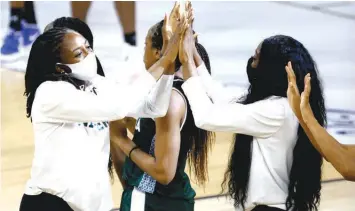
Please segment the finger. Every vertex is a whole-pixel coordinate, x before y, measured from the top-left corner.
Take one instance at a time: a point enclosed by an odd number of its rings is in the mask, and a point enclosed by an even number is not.
[[[165,13],[164,20],[164,24],[162,25],[167,26],[168,24],[168,19],[169,21],[167,13]]]
[[[185,3],[185,7],[186,11],[189,11],[191,8],[191,2],[190,1],[186,1]]]
[[[310,85],[311,78],[309,72],[305,77],[305,86],[304,91],[306,95],[307,98],[309,98],[311,90],[311,83]]]
[[[176,1],[172,10],[172,14],[176,15],[179,11],[180,6],[180,2]]]
[[[179,2],[177,0],[174,4],[172,11],[173,10],[174,11],[178,8],[179,4]]]
[[[288,67],[290,71],[291,75],[291,79],[294,81],[296,81],[296,77],[293,69],[291,61],[288,62]]]
[[[291,74],[289,68],[288,70],[288,66],[285,66],[285,69],[287,73],[287,77],[289,84],[291,81]]]

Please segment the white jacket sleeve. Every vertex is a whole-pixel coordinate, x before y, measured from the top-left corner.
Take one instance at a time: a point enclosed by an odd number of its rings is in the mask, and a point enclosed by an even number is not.
[[[237,103],[231,104],[213,104],[207,96],[199,76],[197,77],[193,77],[187,80],[182,86],[185,93],[191,106],[196,126],[203,129],[211,131],[225,131],[249,135],[257,137],[266,138],[275,133],[283,124],[285,116],[285,109],[283,103],[276,103],[276,101],[263,100],[252,104],[245,105]]]
[[[227,93],[229,92],[224,88],[222,84],[213,79],[211,75],[209,73],[204,63],[203,63],[198,67],[197,68],[197,72],[200,77],[205,90],[214,103],[233,103],[239,99],[243,94],[244,93],[239,93],[235,95],[231,95]]]
[[[127,116],[136,118],[136,119],[140,117],[145,118],[156,118],[165,116],[169,106],[172,87],[174,79],[174,75],[163,75],[156,84],[150,92],[148,96],[134,107],[130,110]]]
[[[79,90],[77,90],[71,83],[60,81],[53,82],[49,81],[45,82],[38,87],[32,109],[32,121],[37,122],[45,121],[50,122],[92,122],[111,121],[124,118],[129,112],[133,108],[142,103],[144,99],[155,85],[157,83],[152,76],[147,72],[141,72],[132,82],[123,84],[115,82],[100,76],[97,76],[92,82],[97,91],[97,95]]]

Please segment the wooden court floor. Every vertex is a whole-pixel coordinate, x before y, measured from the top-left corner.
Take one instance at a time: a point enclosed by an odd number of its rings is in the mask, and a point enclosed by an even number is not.
[[[17,211],[27,178],[29,178],[34,148],[33,143],[32,130],[30,122],[25,116],[25,98],[23,97],[24,87],[23,79],[24,75],[23,73],[4,70],[1,70],[1,196],[0,198],[1,202],[0,211]],[[320,211],[355,211],[355,183],[343,181],[330,182],[328,181],[340,179],[341,177],[325,160],[323,180],[328,182],[323,183],[321,206]],[[225,133],[218,133],[216,143],[211,153],[209,161],[209,183],[203,188],[194,185],[198,198],[220,194],[220,185],[228,159],[229,151],[229,147],[231,143],[231,134]],[[196,200],[196,211],[203,211],[208,210],[219,211],[234,210],[230,202],[224,197],[213,197],[209,198]],[[115,204],[118,208],[122,189],[116,178],[112,187]]]

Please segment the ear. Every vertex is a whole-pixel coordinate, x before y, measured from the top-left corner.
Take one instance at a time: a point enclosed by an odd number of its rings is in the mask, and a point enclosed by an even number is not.
[[[161,56],[161,50],[155,49],[154,50],[154,55],[156,60],[159,60]]]
[[[67,73],[72,73],[71,69],[67,66],[62,64],[57,63],[55,69],[56,67],[56,72],[61,73],[65,73],[69,74]]]

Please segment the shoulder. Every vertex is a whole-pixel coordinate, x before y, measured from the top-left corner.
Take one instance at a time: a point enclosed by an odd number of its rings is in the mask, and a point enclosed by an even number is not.
[[[53,101],[59,100],[62,96],[68,96],[73,90],[77,90],[74,85],[70,84],[69,82],[61,81],[46,81],[41,84],[37,89],[35,95],[35,102],[38,104],[44,104],[49,103]]]
[[[185,112],[186,105],[183,93],[182,92],[178,90],[173,88],[172,92],[171,93],[170,102],[168,110],[167,115],[182,116]]]
[[[170,101],[167,113],[164,117],[158,118],[156,119],[158,123],[159,122],[164,123],[165,126],[169,125],[166,123],[179,122],[183,119],[186,109],[186,104],[183,96],[180,92],[175,89],[173,89],[172,93],[171,91]]]
[[[68,89],[76,89],[75,86],[68,82],[64,81],[46,81],[41,84],[40,85],[37,89],[36,93],[49,93],[54,91],[54,92],[63,90],[63,89],[67,90]]]

